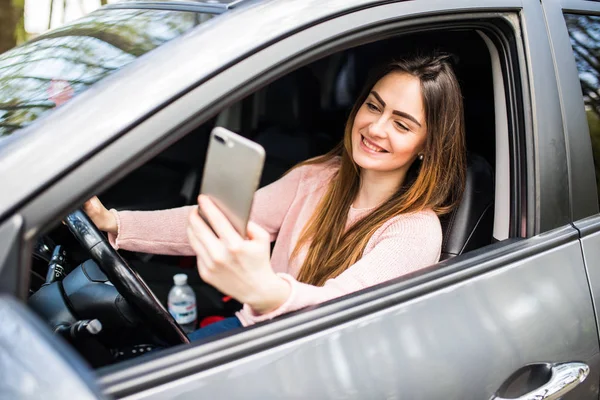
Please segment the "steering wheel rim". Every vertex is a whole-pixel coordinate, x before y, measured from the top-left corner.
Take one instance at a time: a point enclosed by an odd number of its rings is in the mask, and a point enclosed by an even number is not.
[[[111,245],[103,234],[83,211],[78,209],[67,216],[64,221],[70,231],[80,243],[90,254],[92,258],[98,265],[118,291],[129,303],[140,311],[143,318],[153,329],[156,334],[169,345],[175,345],[189,342],[188,337],[167,310],[163,306],[140,276],[129,265]]]

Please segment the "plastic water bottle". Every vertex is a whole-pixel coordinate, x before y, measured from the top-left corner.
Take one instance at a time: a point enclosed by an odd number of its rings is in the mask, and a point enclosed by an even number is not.
[[[170,313],[186,333],[190,333],[196,329],[197,319],[196,297],[194,291],[187,283],[187,275],[182,273],[173,275],[174,285],[170,290],[168,296],[168,308]]]

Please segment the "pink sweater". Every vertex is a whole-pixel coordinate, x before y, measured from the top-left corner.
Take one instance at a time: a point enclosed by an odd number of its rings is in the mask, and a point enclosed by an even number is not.
[[[284,313],[329,300],[403,275],[435,263],[439,260],[442,238],[440,221],[432,210],[394,216],[375,232],[366,245],[362,258],[337,277],[329,280],[321,287],[300,283],[295,279],[306,255],[306,249],[290,261],[290,256],[305,225],[309,220],[326,190],[327,184],[339,166],[339,162],[333,161],[326,164],[306,166],[295,169],[281,179],[257,191],[254,200],[251,219],[269,232],[272,240],[277,239],[271,259],[273,270],[291,285],[291,293],[286,302],[273,311],[259,316],[246,304],[236,315],[244,326],[273,318]],[[156,211],[114,211],[118,222],[118,236],[108,235],[113,247],[141,252],[172,255],[195,255],[187,240],[186,230],[190,206],[175,209]],[[349,226],[368,213],[371,209],[358,209],[350,208],[346,225]]]

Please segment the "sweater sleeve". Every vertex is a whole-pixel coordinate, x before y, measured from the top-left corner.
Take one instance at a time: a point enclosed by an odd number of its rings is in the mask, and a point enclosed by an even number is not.
[[[254,196],[250,219],[269,232],[272,242],[276,239],[283,221],[289,210],[297,194],[302,181],[306,167],[300,167],[294,169],[284,176],[276,181],[258,190]]]
[[[189,244],[186,232],[189,214],[196,205],[171,209],[154,211],[121,211],[111,210],[117,219],[118,235],[108,234],[109,241],[115,249],[121,248],[126,250],[156,254],[173,255],[196,255]],[[302,176],[302,168],[296,168],[279,180],[259,190],[255,194],[250,219],[261,226],[271,234],[271,241],[275,239],[284,218],[298,190]]]
[[[117,217],[118,235],[108,234],[109,241],[115,249],[121,248],[127,250],[154,254],[175,255],[195,255],[188,241],[186,232],[189,214],[195,206],[187,206],[173,209],[153,211],[123,211],[109,210]]]
[[[279,315],[345,295],[398,277],[436,263],[439,259],[441,249],[442,237],[440,222],[436,215],[431,210],[423,212],[395,217],[379,229],[374,235],[374,245],[362,258],[337,277],[329,280],[321,287],[300,283],[290,275],[282,273],[277,274],[291,285],[290,295],[284,304],[269,313],[258,315],[246,304],[237,315],[244,326],[271,319]]]

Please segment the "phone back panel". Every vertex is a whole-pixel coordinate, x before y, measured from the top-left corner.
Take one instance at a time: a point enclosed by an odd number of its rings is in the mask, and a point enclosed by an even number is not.
[[[211,133],[203,175],[200,193],[208,195],[228,218],[236,230],[245,237],[254,194],[258,187],[264,163],[265,153],[262,146],[224,128],[216,127]]]

